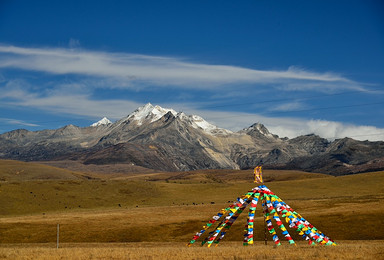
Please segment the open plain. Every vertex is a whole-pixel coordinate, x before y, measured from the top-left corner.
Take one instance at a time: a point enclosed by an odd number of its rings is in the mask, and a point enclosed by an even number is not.
[[[294,230],[289,231],[299,246],[291,247],[281,238],[283,246],[275,248],[269,236],[268,246],[264,245],[263,219],[259,206],[255,217],[255,246],[242,247],[243,228],[246,220],[246,213],[237,220],[222,242],[215,248],[200,247],[198,243],[191,247],[185,247],[189,240],[212,216],[255,185],[252,181],[252,171],[218,170],[183,172],[157,172],[147,173],[121,172],[117,173],[76,171],[61,169],[41,164],[2,160],[0,166],[0,259],[154,259],[291,259],[380,259],[384,251],[384,205],[384,171],[337,177],[327,175],[292,171],[264,170],[266,186],[328,236],[339,244],[335,247],[310,246],[301,240]],[[57,224],[60,224],[60,249],[56,249],[57,233]]]

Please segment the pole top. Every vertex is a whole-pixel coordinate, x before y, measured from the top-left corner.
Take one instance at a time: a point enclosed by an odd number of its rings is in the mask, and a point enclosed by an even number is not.
[[[254,183],[259,183],[264,184],[262,176],[262,165],[258,165],[260,166],[256,166],[254,169]]]

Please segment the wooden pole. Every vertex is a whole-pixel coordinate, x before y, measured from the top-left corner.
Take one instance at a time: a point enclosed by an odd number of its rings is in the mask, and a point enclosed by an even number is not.
[[[59,236],[60,226],[61,225],[57,224],[57,250],[59,247]]]
[[[265,245],[267,245],[267,229],[265,217],[265,212],[263,212],[264,214],[264,235]]]
[[[265,245],[267,245],[267,229],[265,217],[266,209],[264,209],[265,208],[267,207],[266,202],[265,196],[264,194],[264,198],[263,202],[264,202],[262,205],[264,204],[263,208],[264,221],[264,235]],[[264,185],[264,181],[262,178],[262,185]]]

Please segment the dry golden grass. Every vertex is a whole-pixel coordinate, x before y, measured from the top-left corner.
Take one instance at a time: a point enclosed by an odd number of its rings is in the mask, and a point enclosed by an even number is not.
[[[16,181],[37,180],[41,179],[46,180],[63,180],[67,179],[71,180],[79,178],[75,172],[63,169],[53,167],[40,164],[23,162],[12,160],[0,160],[0,181]]]
[[[237,220],[218,248],[202,248],[196,245],[190,248],[184,246],[191,238],[214,214],[253,187],[251,171],[220,171],[216,170],[176,173],[159,173],[119,175],[98,174],[93,180],[85,179],[86,175],[58,170],[52,167],[34,165],[22,163],[11,163],[0,168],[0,178],[4,174],[8,180],[0,182],[0,258],[15,259],[158,259],[170,258],[183,259],[311,259],[379,259],[383,249],[384,231],[384,172],[378,172],[338,177],[292,171],[265,170],[266,185],[287,203],[327,235],[336,241],[341,246],[335,247],[313,247],[300,243],[298,247],[290,248],[284,240],[283,247],[275,249],[270,241],[268,247],[264,246],[262,241],[264,237],[263,222],[259,206],[256,213],[255,224],[255,237],[256,245],[252,247],[242,247],[243,229],[246,219],[246,212]],[[55,249],[56,227],[60,223],[60,240],[64,248]],[[32,175],[25,179],[18,177],[23,169]],[[301,241],[292,229],[291,234],[296,241]]]
[[[56,224],[61,224],[61,238],[63,242],[137,242],[146,241],[150,242],[171,241],[180,242],[187,241],[218,211],[254,185],[246,183],[233,183],[187,184],[156,182],[112,181],[98,181],[72,182],[60,184],[54,183],[20,183],[19,186],[44,190],[48,193],[50,186],[62,198],[69,196],[68,203],[81,203],[82,208],[75,207],[60,210],[56,207],[57,199],[45,200],[46,204],[41,204],[42,210],[46,210],[50,202],[53,210],[42,213],[28,213],[4,215],[0,218],[0,243],[44,243],[56,241]],[[384,191],[382,186],[384,173],[368,173],[361,175],[267,183],[268,187],[323,232],[335,240],[356,239],[384,239],[383,200]],[[235,224],[223,242],[234,240],[241,241],[243,233],[242,229],[245,222],[246,212]],[[255,226],[255,240],[263,240],[263,222],[259,208]],[[7,203],[13,202],[17,207],[17,194],[30,194],[28,189],[23,193],[21,189],[13,193],[14,198],[8,195],[13,191],[1,186],[9,201],[5,201],[2,195],[0,199]],[[24,213],[35,201],[27,200],[18,202],[22,209],[14,209]],[[61,187],[58,191],[53,187]]]
[[[312,247],[301,243],[297,247],[285,245],[276,248],[270,245],[265,246],[262,241],[252,246],[244,247],[236,243],[227,243],[215,248],[195,247],[187,247],[181,243],[139,243],[109,244],[64,244],[62,248],[56,249],[54,244],[34,245],[14,245],[0,246],[0,259],[47,259],[51,260],[60,259],[229,259],[318,259],[381,259],[384,252],[384,245],[383,241],[341,241],[339,246],[333,247],[328,247],[318,246]]]
[[[31,214],[59,211],[65,212],[82,209],[119,208],[142,206],[151,206],[184,205],[208,203],[212,202],[219,203],[234,199],[252,187],[252,171],[224,170],[211,170],[179,173],[175,172],[140,174],[124,174],[120,175],[112,174],[86,174],[64,170],[44,165],[6,160],[0,160],[0,216]],[[265,176],[266,181],[279,181],[295,179],[308,179],[329,178],[329,176],[295,171],[266,171]]]

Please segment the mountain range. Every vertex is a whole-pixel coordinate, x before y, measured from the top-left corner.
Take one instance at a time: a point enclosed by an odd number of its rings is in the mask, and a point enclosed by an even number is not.
[[[88,127],[80,127],[69,125],[53,130],[31,131],[20,129],[0,134],[0,158],[30,161],[74,160],[86,164],[96,164],[103,165],[120,163],[140,166],[150,169],[166,171],[183,171],[201,169],[248,169],[260,164],[267,168],[286,169],[293,169],[330,174],[335,176],[384,169],[384,142],[359,141],[349,138],[338,139],[331,141],[315,135],[300,136],[292,139],[282,138],[269,132],[264,125],[257,123],[236,133],[213,125],[196,115],[189,115],[148,103],[127,116],[113,123],[109,119],[104,118]]]

